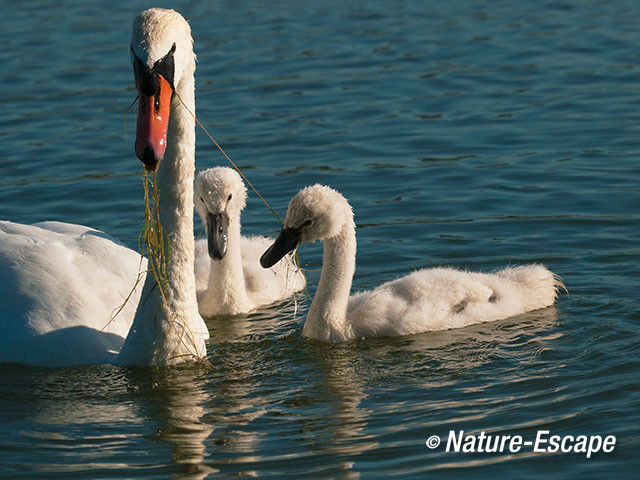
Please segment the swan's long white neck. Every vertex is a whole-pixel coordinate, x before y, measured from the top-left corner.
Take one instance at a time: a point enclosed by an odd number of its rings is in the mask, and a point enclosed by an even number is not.
[[[221,261],[211,261],[211,268],[209,278],[209,284],[207,288],[207,294],[214,303],[221,306],[219,313],[224,314],[241,311],[245,311],[252,308],[246,290],[243,268],[241,241],[241,228],[239,215],[229,221],[228,232],[227,253]]]
[[[157,180],[160,197],[159,214],[161,224],[168,237],[167,253],[169,257],[167,265],[166,303],[153,275],[147,274],[143,291],[133,324],[118,358],[118,363],[125,365],[142,365],[178,363],[195,356],[202,357],[207,353],[204,342],[208,336],[207,328],[198,312],[194,273],[193,194],[193,185],[195,165],[195,113],[195,98],[194,83],[195,59],[192,58],[178,85],[172,103],[167,136],[167,149],[157,174]]]
[[[356,247],[355,225],[352,219],[348,219],[339,234],[324,241],[323,265],[320,279],[317,290],[309,310],[303,330],[303,334],[308,337],[330,342],[344,341],[349,339],[350,330],[347,318],[347,309],[356,261]]]

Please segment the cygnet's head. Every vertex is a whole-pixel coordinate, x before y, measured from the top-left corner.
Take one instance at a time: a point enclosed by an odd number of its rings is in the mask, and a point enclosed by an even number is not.
[[[300,243],[329,239],[339,234],[347,223],[353,225],[353,211],[347,200],[338,191],[326,186],[317,184],[303,189],[291,199],[281,233],[270,248],[261,256],[261,265],[266,268],[271,267],[285,255],[296,248]]]
[[[246,204],[247,190],[239,174],[233,169],[225,167],[216,167],[200,172],[195,179],[194,198],[195,207],[205,226],[207,235],[209,256],[216,261],[222,260],[226,254],[228,241],[228,228],[230,221],[239,222],[241,212]]]
[[[144,164],[146,169],[153,171],[157,170],[166,148],[168,123],[172,98],[177,86],[186,75],[192,75],[195,68],[195,59],[190,27],[186,20],[176,11],[157,8],[151,8],[140,13],[134,20],[130,48],[138,96],[138,114],[135,150],[138,157]]]

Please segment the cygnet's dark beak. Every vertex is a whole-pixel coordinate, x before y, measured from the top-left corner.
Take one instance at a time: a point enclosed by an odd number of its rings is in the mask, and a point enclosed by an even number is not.
[[[300,231],[296,229],[283,228],[274,242],[263,254],[260,259],[260,263],[263,268],[269,268],[274,265],[288,253],[294,250],[300,244]]]
[[[208,251],[209,255],[213,260],[218,261],[222,260],[226,254],[227,250],[229,217],[226,213],[218,213],[216,214],[208,213],[206,222],[207,226],[206,230],[208,243]]]

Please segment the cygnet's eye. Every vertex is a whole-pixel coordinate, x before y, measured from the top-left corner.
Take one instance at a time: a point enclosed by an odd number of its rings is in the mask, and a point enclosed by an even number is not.
[[[232,194],[229,194],[227,201],[228,203],[232,198]]]
[[[204,199],[201,195],[200,198],[200,199],[202,203],[205,203]]]
[[[310,219],[306,220],[301,226],[303,228],[310,226],[310,225],[314,222]]]

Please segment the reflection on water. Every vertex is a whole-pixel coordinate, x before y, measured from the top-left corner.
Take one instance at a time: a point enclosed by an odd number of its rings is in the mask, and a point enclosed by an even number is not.
[[[160,368],[150,377],[147,369],[130,369],[126,371],[128,387],[135,395],[150,400],[146,413],[158,426],[157,432],[154,436],[154,441],[165,442],[173,447],[173,459],[177,465],[178,478],[193,479],[203,479],[216,471],[206,466],[204,460],[207,456],[206,441],[215,428],[203,420],[209,395],[205,388],[203,367],[190,365],[177,368]]]
[[[288,336],[299,327],[300,322],[303,322],[308,300],[304,293],[300,292],[283,302],[259,308],[249,313],[230,316],[222,316],[205,319],[212,341],[216,343],[240,341],[245,342],[256,342]]]

